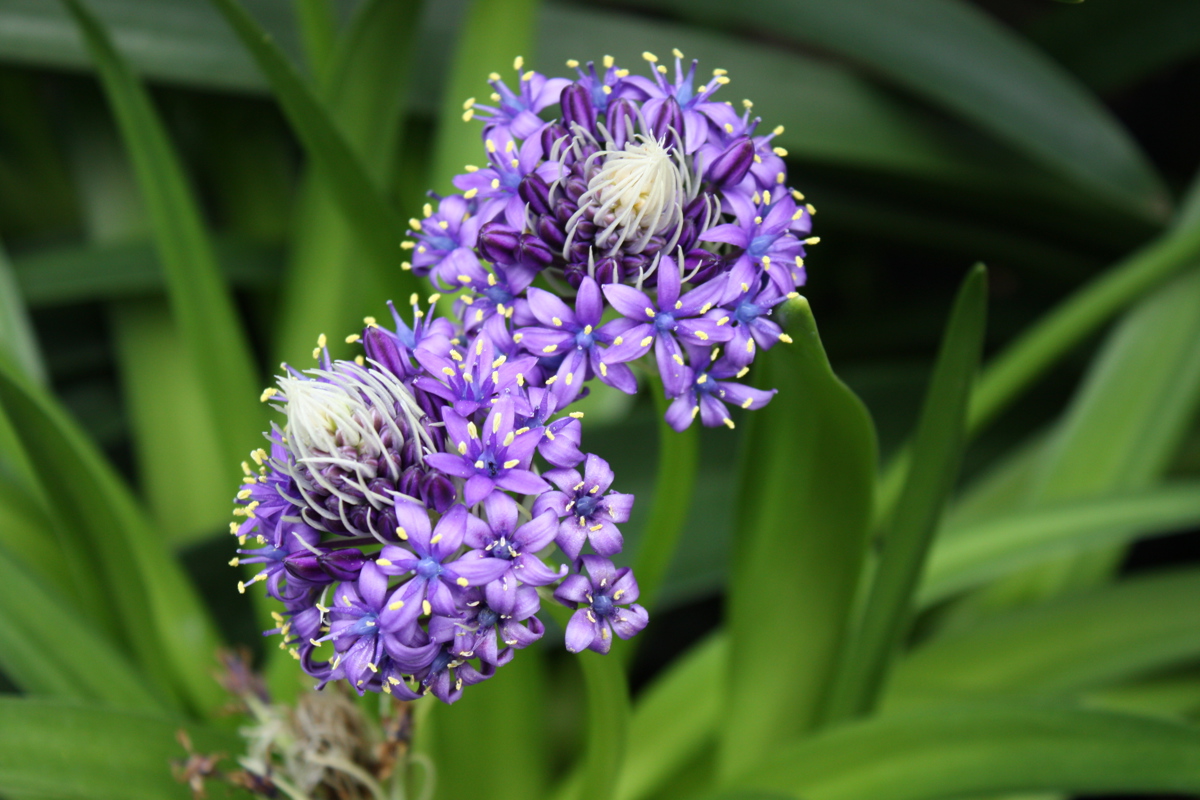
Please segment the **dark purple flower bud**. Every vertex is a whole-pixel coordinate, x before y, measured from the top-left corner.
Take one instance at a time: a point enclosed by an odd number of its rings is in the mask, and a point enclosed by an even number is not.
[[[665,141],[668,148],[672,146],[683,146],[681,137],[684,130],[684,121],[681,107],[674,97],[668,97],[655,111],[652,119],[648,121],[655,136],[661,141]]]
[[[716,157],[708,168],[706,177],[716,185],[721,186],[737,184],[742,180],[753,165],[754,161],[755,149],[753,141],[747,136],[730,145],[726,150]]]
[[[318,557],[319,564],[330,576],[339,581],[352,581],[357,579],[363,565],[367,560],[359,550],[351,548],[349,549],[336,550]]]
[[[325,584],[332,583],[333,578],[321,567],[320,556],[310,551],[303,550],[287,556],[284,560],[284,566],[288,573],[302,580],[316,584]]]
[[[578,125],[593,135],[596,133],[595,127],[596,113],[590,97],[590,93],[583,87],[573,83],[563,89],[560,99],[563,121],[570,130],[574,125]]]
[[[555,250],[560,250],[565,243],[565,233],[560,225],[550,216],[542,216],[538,218],[535,231],[539,237]]]
[[[588,276],[587,268],[585,264],[581,263],[572,263],[563,267],[564,276],[568,284],[574,289],[578,289],[584,278]]]
[[[516,257],[515,252],[520,245],[521,233],[515,229],[501,223],[492,221],[483,225],[480,230],[478,240],[478,250],[483,257],[493,263],[507,265],[516,263]]]
[[[719,256],[704,249],[695,249],[688,252],[685,257],[685,274],[694,274],[690,281],[694,285],[702,284],[718,274],[724,272],[724,260]]]
[[[457,493],[455,486],[448,476],[438,473],[429,473],[422,491],[422,498],[426,504],[431,506],[439,513],[444,513],[454,505]]]
[[[638,129],[637,108],[629,99],[620,99],[609,104],[606,114],[606,126],[615,149],[623,149],[626,143]]]
[[[606,257],[596,261],[594,268],[594,279],[601,285],[620,282],[622,278],[622,274],[620,262],[615,257]]]
[[[550,265],[554,259],[554,253],[548,245],[536,236],[529,234],[521,234],[518,246],[514,252],[515,261],[518,265],[540,270]]]
[[[581,177],[573,176],[563,183],[567,196],[573,204],[577,204],[581,196],[587,191],[588,185]],[[570,212],[574,214],[574,209]],[[563,222],[567,221],[564,218]]]
[[[541,135],[541,142],[544,153],[549,157],[555,155],[554,149],[557,144],[561,152],[570,141],[571,137],[569,132],[564,125],[558,122],[554,122],[543,128]]]
[[[425,472],[417,466],[413,466],[406,469],[401,475],[396,487],[397,491],[412,498],[417,498],[421,496],[423,481],[425,476]]]
[[[543,178],[535,172],[531,172],[523,178],[518,186],[518,194],[536,214],[548,214],[552,208],[549,202],[549,186]]]
[[[410,368],[401,354],[396,338],[377,326],[367,326],[362,333],[362,341],[367,358],[379,364],[394,374],[400,376],[406,375]]]

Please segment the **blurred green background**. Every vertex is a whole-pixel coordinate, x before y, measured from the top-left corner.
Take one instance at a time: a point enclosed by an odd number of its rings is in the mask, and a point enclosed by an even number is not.
[[[989,268],[984,364],[1032,330],[1041,336],[975,397],[971,440],[941,530],[988,534],[987,523],[1030,531],[1039,508],[1095,499],[1077,537],[988,568],[985,559],[927,572],[908,646],[947,637],[960,655],[972,649],[970,636],[1001,637],[1010,617],[1109,583],[1188,567],[1200,559],[1196,480],[1200,467],[1200,304],[1196,275],[1200,202],[1188,192],[1200,163],[1200,4],[1192,0],[979,0],[536,2],[532,0],[244,0],[243,5],[296,69],[289,78],[267,71],[209,0],[90,0],[88,5],[149,91],[187,183],[161,178],[172,157],[152,136],[131,149],[129,137],[146,115],[128,96],[120,126],[67,7],[50,0],[0,0],[0,345],[32,382],[47,387],[134,488],[151,526],[179,556],[226,638],[262,649],[251,602],[235,593],[227,528],[239,463],[267,418],[256,397],[281,359],[307,367],[317,334],[328,333],[335,356],[351,353],[341,339],[415,285],[399,268],[403,222],[466,163],[479,160],[478,124],[460,121],[463,99],[485,93],[487,72],[512,77],[512,56],[547,74],[568,74],[563,62],[613,57],[638,72],[643,49],[664,55],[674,47],[733,78],[720,99],[751,99],[766,128],[781,124],[791,180],[817,208],[807,296],[835,373],[863,400],[875,424],[881,473],[875,531],[885,529],[903,482],[903,460],[962,276],[977,261]],[[612,461],[619,489],[639,496],[625,552],[636,556],[651,514],[683,530],[631,674],[635,691],[726,618],[739,517],[740,464],[766,459],[779,470],[791,463],[723,429],[699,433],[694,491],[685,474],[660,468],[655,402],[601,394],[588,400],[584,447]],[[1200,709],[1200,641],[1179,618],[1161,657],[1071,689],[1111,689],[1111,704],[1186,716]],[[548,775],[561,773],[580,740],[578,674],[556,652],[534,677],[556,698],[538,735],[553,744]],[[0,543],[29,565],[54,558],[22,532],[50,525],[12,457],[0,461]],[[800,380],[776,397],[771,425],[804,425],[808,386]],[[954,684],[921,683],[916,657],[899,679],[914,698]],[[808,507],[779,500],[776,516],[803,535]],[[1174,589],[1180,605],[1200,608],[1195,579]],[[655,496],[677,490],[675,519],[654,507]],[[709,757],[698,749],[686,752],[682,773]],[[995,685],[1022,686],[1019,666]],[[188,184],[204,227],[188,215]],[[56,485],[41,486],[53,507]]]

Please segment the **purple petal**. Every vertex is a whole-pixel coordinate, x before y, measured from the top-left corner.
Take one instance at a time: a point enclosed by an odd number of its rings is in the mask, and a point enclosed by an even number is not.
[[[588,539],[598,554],[605,556],[611,556],[620,552],[623,546],[623,538],[616,526],[606,520],[601,520],[589,526],[588,531]]]
[[[480,586],[496,580],[508,570],[511,563],[503,559],[479,556],[482,551],[472,551],[463,557],[446,565],[447,571],[453,573],[456,578],[464,578],[469,586]]]
[[[492,479],[476,472],[468,478],[464,488],[464,498],[467,505],[473,506],[483,501],[494,489],[496,484]]]
[[[623,315],[632,319],[644,322],[653,319],[655,312],[655,305],[646,294],[628,286],[616,284],[607,284],[601,288],[603,293],[613,307]]]
[[[423,506],[401,498],[397,498],[394,505],[398,528],[402,530],[396,533],[411,544],[419,555],[428,554],[431,530],[428,510]]]
[[[577,321],[580,326],[592,325],[593,327],[599,325],[604,309],[603,299],[600,288],[596,281],[590,277],[584,277],[578,288],[575,303],[575,312]]]
[[[584,575],[574,574],[566,577],[563,582],[554,592],[554,598],[558,601],[565,604],[591,604],[587,597],[592,591],[592,584]]]
[[[528,495],[537,495],[550,489],[550,485],[529,470],[511,469],[497,475],[495,482],[497,486],[506,490]],[[470,482],[468,482],[468,492],[470,488]]]
[[[584,490],[591,493],[594,487],[598,487],[595,493],[602,493],[610,487],[614,479],[614,474],[607,461],[594,454],[588,454],[585,464],[584,477],[585,485]]]
[[[377,610],[383,607],[387,592],[388,584],[388,576],[383,573],[374,562],[368,561],[361,569],[357,582],[358,591],[370,608]]]
[[[606,516],[614,522],[620,523],[628,521],[635,498],[633,494],[613,492],[604,497],[604,505],[607,511]]]
[[[622,609],[615,612],[611,618],[612,626],[617,635],[623,639],[628,639],[635,635],[645,628],[649,621],[648,614],[644,608],[636,604],[627,609]]]
[[[592,646],[593,642],[599,638],[599,624],[588,618],[591,611],[587,608],[581,608],[572,615],[566,628],[565,639],[566,648],[569,652],[577,653]]]
[[[457,454],[443,453],[436,453],[425,456],[426,464],[443,473],[462,478],[468,478],[477,473],[472,463],[464,457]]]
[[[574,311],[555,295],[547,291],[531,286],[527,291],[530,310],[542,325],[548,328],[563,328],[572,330],[582,327],[578,322]]]

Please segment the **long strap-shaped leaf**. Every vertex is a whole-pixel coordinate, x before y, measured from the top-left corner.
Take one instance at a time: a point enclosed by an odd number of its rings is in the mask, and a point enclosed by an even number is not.
[[[865,557],[876,466],[876,440],[870,417],[861,402],[834,374],[826,356],[808,302],[800,300],[789,328],[794,343],[781,343],[761,357],[763,372],[756,380],[779,391],[767,407],[749,416],[736,516],[737,526],[726,611],[730,641],[729,681],[719,746],[719,770],[728,777],[750,767],[772,743],[808,732],[815,726],[843,643]]]
[[[743,6],[712,0],[659,0],[657,4],[678,8],[681,13],[720,24],[748,25],[849,57],[892,82],[926,98],[1011,145],[1052,170],[1097,193],[1113,205],[1145,217],[1162,219],[1169,207],[1165,188],[1145,155],[1119,123],[1085,87],[1045,55],[966,2],[954,0],[845,0],[831,4],[822,0],[764,0]]]
[[[305,82],[272,39],[236,0],[212,0],[265,74],[281,107],[308,154],[324,173],[347,221],[352,224],[378,264],[399,263],[399,244],[405,230],[400,218],[386,202],[359,162],[311,87]]]
[[[972,383],[981,357],[986,315],[986,270],[977,265],[963,283],[953,309],[922,412],[915,441],[913,465],[884,543],[860,624],[847,649],[843,666],[834,680],[828,708],[828,719],[839,720],[865,713],[874,706],[885,680],[889,661],[909,626],[916,587],[945,502],[954,484],[965,445],[967,412]]]
[[[897,700],[944,699],[948,694],[1008,694],[1039,695],[1073,693],[1108,686],[1184,664],[1200,654],[1200,570],[1141,577],[987,620],[961,633],[943,635],[914,650],[897,668],[893,695]]]
[[[22,689],[30,693],[106,703],[121,708],[163,711],[169,705],[154,693],[142,674],[84,617],[58,594],[32,577],[25,568],[0,547],[0,607],[6,610],[0,617],[0,669]],[[34,533],[46,536],[49,532],[39,531]]]
[[[198,753],[238,755],[244,746],[235,735],[183,724],[168,717],[126,712],[66,702],[8,696],[0,699],[0,791],[84,800],[185,800],[192,796],[186,785],[177,782],[172,775],[170,762],[188,757],[176,739],[177,730],[186,729]]]
[[[1153,533],[1163,533],[1200,525],[1200,482],[1189,482],[1146,491],[1054,505],[990,518],[959,530],[946,529],[940,535],[930,555],[918,599],[922,605],[933,603],[953,593],[1058,555],[1087,550]]]
[[[1019,792],[1054,791],[1068,794],[1195,793],[1200,790],[1200,731],[1196,727],[1123,714],[1007,703],[1001,704],[940,706],[921,712],[882,716],[775,749],[767,761],[734,782],[732,786],[782,792],[810,800],[922,800]]]
[[[0,403],[5,409],[56,512],[86,543],[119,615],[119,623],[127,644],[147,674],[164,686],[180,691],[195,709],[210,710],[222,702],[222,693],[210,674],[218,641],[213,624],[180,565],[169,555],[165,541],[153,531],[126,486],[74,422],[48,397],[0,358]]]
[[[145,91],[83,0],[63,0],[78,24],[93,59],[124,139],[153,227],[157,250],[166,276],[172,312],[198,370],[214,417],[221,420],[218,430],[232,471],[241,454],[253,448],[260,427],[261,412],[255,404],[257,381],[250,348],[219,269],[195,199],[187,183],[183,168]]]

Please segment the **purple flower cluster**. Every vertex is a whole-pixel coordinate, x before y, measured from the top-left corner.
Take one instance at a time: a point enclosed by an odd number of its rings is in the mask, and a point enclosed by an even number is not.
[[[685,74],[677,54],[674,83],[650,53],[651,78],[633,76],[611,62],[577,68],[578,80],[553,79],[519,69],[517,93],[493,74],[494,107],[467,103],[466,118],[482,118],[487,164],[455,179],[461,193],[437,199],[411,227],[412,270],[455,296],[453,317],[436,315],[437,294],[422,304],[414,294],[408,320],[392,306],[392,328],[368,317],[361,333],[348,337],[365,351],[353,361],[332,361],[321,336],[315,369],[288,372],[262,396],[287,417],[267,435],[271,446],[251,454],[231,529],[242,547],[233,563],[262,565],[255,577],[283,607],[272,632],[320,684],[344,679],[359,692],[382,691],[410,699],[429,692],[450,703],[544,635],[540,602],[551,597],[575,610],[565,633],[568,650],[609,652],[613,637],[630,638],[648,623],[631,570],[613,566],[634,497],[610,490],[615,477],[605,460],[581,451],[581,413],[566,411],[593,378],[629,394],[638,390],[632,363],[652,352],[671,404],[666,419],[681,431],[698,415],[704,425],[734,425],[725,404],[761,408],[774,394],[740,384],[756,352],[788,339],[769,315],[804,282],[803,258],[812,212],[787,185],[781,152],[756,132],[758,121],[710,98],[728,80],[719,69],[710,83],[696,88],[694,62]]]

